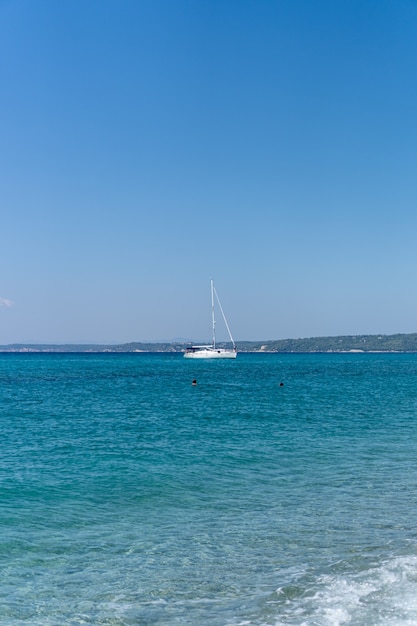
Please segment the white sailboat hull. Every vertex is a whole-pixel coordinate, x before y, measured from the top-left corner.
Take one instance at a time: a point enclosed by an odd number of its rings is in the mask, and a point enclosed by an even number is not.
[[[214,348],[208,348],[206,349],[192,349],[184,353],[184,358],[205,359],[235,359],[237,355],[237,350],[231,350]]]

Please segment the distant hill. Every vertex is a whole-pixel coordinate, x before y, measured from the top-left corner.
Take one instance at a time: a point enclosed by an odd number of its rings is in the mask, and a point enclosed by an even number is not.
[[[307,353],[346,352],[417,352],[417,333],[412,334],[378,335],[356,335],[328,337],[258,341],[242,341],[236,343],[239,352]],[[133,342],[119,345],[105,345],[85,344],[81,345],[71,344],[12,344],[0,346],[0,352],[47,352],[60,353],[67,352],[99,353],[108,352],[117,353],[140,352],[155,352],[182,353],[190,343],[174,342]],[[219,342],[219,347],[228,346]]]
[[[351,352],[355,351],[366,352],[417,352],[417,333],[415,334],[375,335],[356,335],[328,337],[321,337],[298,339],[290,339],[260,342],[240,342],[237,347],[242,351],[262,351],[286,353],[298,352],[299,353],[322,352]]]

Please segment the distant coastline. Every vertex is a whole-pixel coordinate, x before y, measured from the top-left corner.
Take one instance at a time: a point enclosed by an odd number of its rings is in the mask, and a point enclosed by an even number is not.
[[[257,341],[236,341],[238,352],[249,353],[341,353],[392,352],[417,353],[417,333],[412,334],[376,335],[349,335],[343,336]],[[0,345],[0,353],[133,353],[138,352],[182,353],[191,343],[179,342],[132,342],[118,345],[90,344],[14,344]],[[227,346],[227,343],[222,344],[218,343],[219,347]]]

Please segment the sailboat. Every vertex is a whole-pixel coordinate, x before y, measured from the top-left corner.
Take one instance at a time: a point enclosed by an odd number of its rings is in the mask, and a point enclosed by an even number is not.
[[[184,358],[196,358],[205,359],[222,358],[235,359],[237,355],[237,349],[224,313],[212,279],[211,280],[211,299],[212,321],[212,343],[209,345],[194,345],[187,349],[184,354]],[[232,344],[232,348],[220,348],[216,346],[216,340],[215,329],[216,325],[215,314],[215,297],[217,302],[227,329]]]

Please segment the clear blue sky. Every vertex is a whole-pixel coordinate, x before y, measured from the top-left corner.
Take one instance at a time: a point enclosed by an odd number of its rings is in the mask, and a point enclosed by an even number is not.
[[[1,211],[0,342],[115,342],[183,338],[206,340],[210,329],[209,279],[213,277],[236,340],[257,340],[345,334],[417,332],[417,3],[413,0],[43,0],[0,0],[0,207]]]

